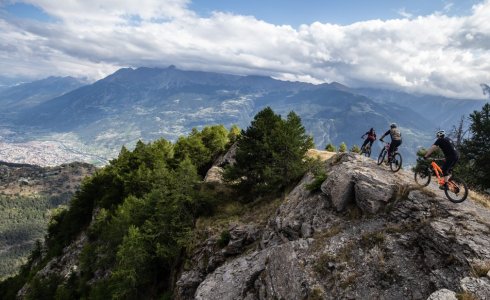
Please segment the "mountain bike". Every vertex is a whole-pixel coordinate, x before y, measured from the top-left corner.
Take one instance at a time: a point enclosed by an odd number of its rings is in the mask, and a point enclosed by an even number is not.
[[[369,142],[368,142],[365,146],[361,147],[361,151],[360,154],[366,156],[366,157],[370,157],[371,153],[371,146]]]
[[[398,153],[398,147],[396,147],[391,155],[391,157],[388,161],[389,166],[390,164],[390,169],[394,172],[395,172],[399,171],[402,165],[402,157],[400,153]],[[385,145],[378,156],[377,164],[380,165],[383,163],[390,147],[390,143],[385,142],[384,141]]]
[[[447,188],[444,188],[445,181],[442,175],[443,174],[442,170],[436,162],[437,161],[443,161],[443,159],[437,159],[425,160],[419,158],[417,161],[417,166],[415,170],[414,178],[417,184],[421,186],[426,186],[430,184],[432,174],[436,176],[440,187],[443,187],[446,196],[452,203],[461,203],[466,199],[468,195],[468,191],[466,183],[462,180],[457,177],[451,175],[451,176],[447,183]]]

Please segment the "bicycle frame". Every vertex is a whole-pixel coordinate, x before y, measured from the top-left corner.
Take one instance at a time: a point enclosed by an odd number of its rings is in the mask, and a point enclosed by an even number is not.
[[[438,180],[439,184],[439,185],[443,185],[445,182],[444,177],[440,175],[442,175],[442,170],[439,166],[435,161],[432,161],[431,164],[432,167]]]
[[[431,164],[437,178],[439,185],[444,185],[446,182],[444,178],[442,170],[439,166],[435,161],[432,161]],[[448,184],[448,188],[451,190],[453,190],[458,187],[451,181],[449,179],[447,183]]]

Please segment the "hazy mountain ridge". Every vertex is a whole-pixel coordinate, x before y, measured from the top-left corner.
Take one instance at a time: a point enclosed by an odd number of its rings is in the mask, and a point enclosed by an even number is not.
[[[196,71],[184,71],[171,66],[165,69],[155,68],[124,68],[92,84],[84,86],[26,109],[12,111],[16,114],[14,123],[17,127],[38,129],[48,136],[52,133],[68,133],[75,136],[89,148],[96,147],[109,158],[114,157],[122,145],[133,146],[139,138],[148,141],[162,137],[173,140],[188,133],[194,127],[201,128],[205,125],[222,124],[229,128],[234,123],[245,129],[254,114],[264,107],[269,106],[283,115],[293,110],[302,118],[308,132],[314,136],[317,148],[322,148],[328,143],[339,144],[345,141],[349,147],[362,143],[360,136],[373,126],[380,134],[386,130],[390,122],[397,122],[401,128],[405,139],[400,151],[411,161],[418,146],[429,146],[433,138],[433,131],[442,127],[447,130],[458,122],[462,114],[466,115],[480,105],[482,101],[468,101],[429,96],[418,96],[377,89],[353,89],[338,83],[315,85],[306,83],[282,81],[262,76],[242,76]],[[375,155],[382,145],[376,144]]]
[[[402,92],[393,91],[370,88],[362,88],[360,89],[355,89],[355,91],[370,98],[379,103],[395,103],[409,108],[431,122],[436,129],[443,129],[447,130],[451,129],[453,125],[457,125],[463,115],[467,117],[471,113],[475,110],[479,110],[489,100],[463,99],[454,99],[441,96],[415,95]]]
[[[86,83],[72,77],[49,77],[44,79],[36,81],[3,88],[0,92],[0,104],[2,107],[2,114],[7,116],[8,112],[13,112],[29,108],[34,107],[57,96],[63,95],[67,92],[74,90],[84,85]]]

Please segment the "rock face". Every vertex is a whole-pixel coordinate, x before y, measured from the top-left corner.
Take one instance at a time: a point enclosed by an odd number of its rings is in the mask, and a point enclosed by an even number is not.
[[[236,152],[237,148],[237,144],[235,142],[226,153],[218,157],[214,162],[212,166],[208,171],[204,179],[205,182],[216,183],[222,183],[223,181],[222,175],[223,169],[226,165],[232,165],[236,162],[235,157]]]
[[[476,299],[489,299],[489,278],[476,276],[474,269],[490,263],[490,211],[470,200],[457,204],[450,203],[435,186],[420,189],[413,185],[413,174],[407,170],[393,173],[386,167],[376,165],[372,160],[353,154],[343,154],[326,161],[324,167],[328,176],[321,186],[321,192],[310,192],[306,186],[314,180],[313,174],[306,174],[302,180],[286,197],[273,216],[263,225],[243,225],[230,227],[230,241],[223,249],[217,246],[218,237],[209,239],[193,254],[191,267],[180,276],[175,297],[179,299],[432,299],[456,299],[456,293],[470,292]]]

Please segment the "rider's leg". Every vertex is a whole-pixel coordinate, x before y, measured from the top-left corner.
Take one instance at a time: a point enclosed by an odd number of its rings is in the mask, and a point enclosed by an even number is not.
[[[452,172],[452,170],[458,160],[458,158],[456,157],[448,157],[450,158],[446,158],[444,163],[441,168],[441,169],[443,172],[444,180],[447,185],[447,183],[448,181]]]
[[[361,147],[362,148],[366,146],[366,145],[369,141],[370,140],[366,138],[364,142]]]
[[[401,143],[401,141],[397,140],[392,140],[392,141],[388,150],[388,159],[390,162],[391,158],[391,155],[394,151]]]

